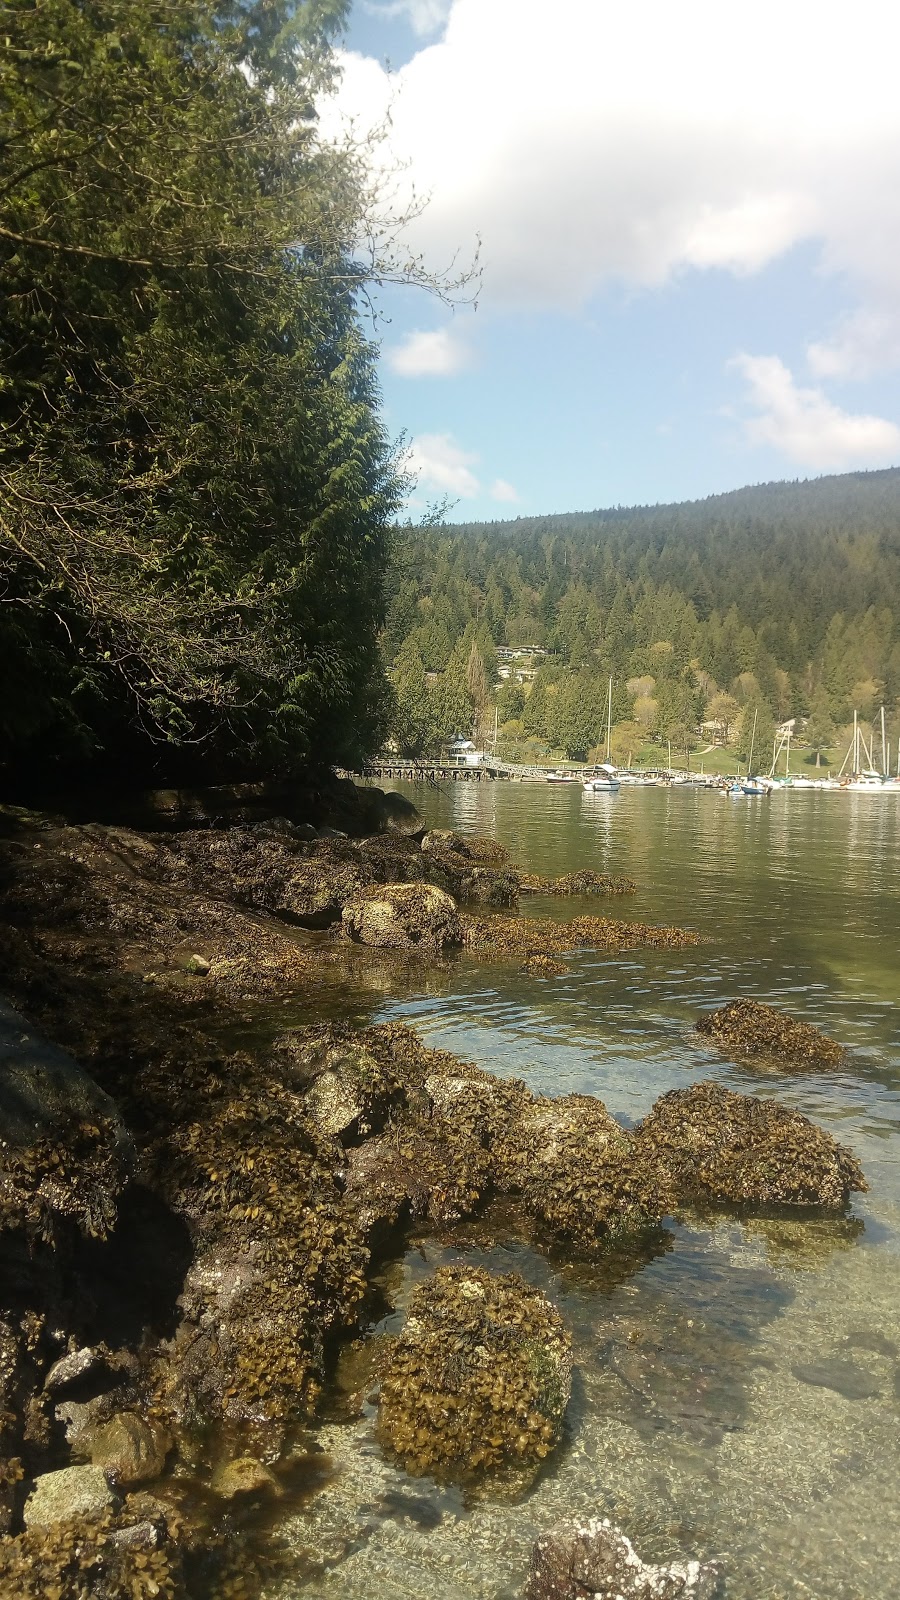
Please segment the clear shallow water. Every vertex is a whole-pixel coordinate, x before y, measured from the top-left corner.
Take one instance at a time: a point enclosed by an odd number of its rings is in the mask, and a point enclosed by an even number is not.
[[[464,959],[414,992],[385,1000],[377,1015],[408,1020],[427,1040],[553,1095],[578,1089],[598,1095],[622,1121],[637,1120],[664,1090],[710,1076],[744,1092],[769,1093],[810,1115],[857,1151],[871,1186],[846,1219],[739,1221],[725,1214],[690,1216],[663,1229],[648,1257],[587,1266],[548,1260],[511,1236],[491,1244],[423,1240],[391,1274],[396,1324],[413,1284],[442,1261],[466,1259],[527,1275],[554,1295],[573,1332],[578,1376],[564,1446],[521,1505],[464,1504],[457,1493],[408,1477],[380,1457],[370,1420],[325,1430],[321,1439],[339,1468],[332,1482],[285,1531],[298,1550],[298,1568],[278,1593],[322,1599],[509,1600],[520,1591],[532,1541],[566,1515],[608,1514],[620,1522],[647,1558],[720,1555],[729,1600],[893,1600],[900,1592],[900,988],[900,799],[806,793],[736,803],[700,792],[637,790],[586,798],[579,788],[466,784],[412,794],[433,825],[497,836],[519,864],[550,875],[587,866],[636,878],[638,895],[612,901],[529,901],[528,911],[565,917],[584,911],[696,927],[708,941],[697,949],[570,957],[565,978],[534,981],[510,965]],[[825,1075],[788,1075],[739,1066],[701,1045],[691,1029],[698,1013],[738,994],[758,995],[821,1027],[853,1048],[845,1070]],[[329,1551],[328,1570],[309,1578],[302,1547]]]

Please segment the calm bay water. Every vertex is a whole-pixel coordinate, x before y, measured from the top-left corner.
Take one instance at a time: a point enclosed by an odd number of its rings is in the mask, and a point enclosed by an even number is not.
[[[432,825],[498,837],[520,865],[551,875],[588,867],[637,879],[638,894],[610,902],[529,900],[525,913],[566,917],[587,911],[696,927],[707,941],[697,949],[570,956],[565,978],[527,979],[514,964],[464,959],[383,1004],[376,1015],[408,1021],[426,1040],[547,1093],[590,1092],[625,1122],[635,1121],[664,1090],[711,1076],[741,1091],[771,1094],[827,1127],[859,1155],[871,1187],[845,1218],[738,1220],[727,1214],[690,1215],[667,1225],[646,1255],[587,1266],[547,1258],[512,1237],[491,1245],[423,1239],[387,1276],[395,1310],[384,1326],[399,1326],[411,1287],[441,1262],[467,1260],[525,1274],[555,1297],[574,1334],[577,1377],[565,1443],[529,1496],[520,1504],[464,1503],[458,1493],[407,1477],[380,1457],[368,1414],[358,1424],[329,1426],[321,1438],[338,1468],[330,1485],[287,1525],[298,1567],[277,1593],[317,1600],[511,1600],[520,1590],[536,1535],[567,1516],[611,1515],[650,1560],[687,1555],[722,1559],[728,1600],[887,1600],[900,1594],[900,988],[900,798],[806,792],[736,803],[702,791],[623,790],[616,796],[585,796],[579,786],[461,785],[409,791]],[[741,993],[758,996],[820,1026],[852,1049],[840,1073],[791,1075],[730,1063],[692,1033],[697,1014]],[[302,1550],[330,1551],[329,1569],[311,1577]]]

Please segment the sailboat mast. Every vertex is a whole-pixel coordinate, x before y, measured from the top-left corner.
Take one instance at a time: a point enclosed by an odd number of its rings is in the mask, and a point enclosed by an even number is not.
[[[751,738],[748,759],[747,775],[749,779],[752,772],[752,764],[753,752],[758,715],[758,706],[754,711],[754,719],[751,734]]]
[[[886,741],[885,720],[884,705],[882,704],[880,712],[881,728],[882,760],[882,772],[886,777],[888,774],[888,762]]]
[[[612,676],[610,676],[608,690],[608,706],[607,729],[606,756],[607,763],[609,763],[611,755],[611,717],[612,695]]]
[[[853,771],[851,776],[858,775],[860,769],[859,756],[859,737],[858,718],[856,708],[854,714],[853,764]]]

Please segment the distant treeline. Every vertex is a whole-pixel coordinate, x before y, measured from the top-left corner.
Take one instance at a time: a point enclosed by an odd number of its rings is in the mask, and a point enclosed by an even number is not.
[[[670,740],[688,750],[702,721],[715,721],[730,740],[755,717],[760,738],[789,716],[807,718],[810,743],[825,749],[856,708],[865,719],[875,717],[882,702],[894,721],[900,703],[900,469],[756,486],[692,503],[403,530],[395,538],[391,604],[383,642],[398,698],[397,741],[413,754],[494,717],[510,738],[529,737],[579,756],[600,742],[605,725],[608,677],[615,679],[614,718],[624,738]],[[495,648],[532,645],[549,652],[533,682],[497,684]]]

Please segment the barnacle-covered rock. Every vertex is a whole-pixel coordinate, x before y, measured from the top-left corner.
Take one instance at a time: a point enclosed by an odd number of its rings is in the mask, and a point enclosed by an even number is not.
[[[798,1112],[771,1100],[739,1094],[710,1081],[663,1095],[636,1130],[635,1147],[638,1160],[655,1165],[681,1198],[707,1197],[734,1203],[844,1207],[851,1192],[868,1188],[857,1159],[850,1150]]]
[[[105,1473],[101,1467],[94,1465],[79,1465],[40,1475],[36,1481],[35,1486],[25,1505],[24,1518],[27,1527],[41,1527],[71,1519],[98,1515],[113,1506],[114,1498]]]
[[[814,1069],[827,1069],[839,1066],[845,1058],[845,1049],[811,1024],[796,1021],[764,1003],[748,998],[740,998],[701,1018],[696,1025],[698,1032],[729,1051],[778,1057],[793,1066]]]
[[[426,951],[436,954],[462,943],[462,932],[455,902],[449,894],[429,883],[385,884],[364,890],[345,904],[342,917],[344,932],[351,939],[376,948]]]
[[[523,1600],[604,1600],[711,1600],[719,1588],[720,1574],[718,1563],[689,1560],[662,1565],[645,1565],[624,1533],[605,1519],[592,1519],[583,1523],[573,1521],[539,1538],[534,1548]]]
[[[669,1208],[671,1196],[667,1185],[636,1149],[633,1136],[613,1118],[598,1098],[574,1094],[551,1100],[533,1099],[524,1105],[509,1131],[504,1153],[500,1153],[498,1179],[502,1186],[522,1195],[525,1206],[544,1230],[589,1249],[621,1235],[659,1222]]]
[[[389,1358],[382,1377],[379,1406],[379,1437],[410,1471],[466,1481],[499,1467],[515,1475],[532,1476],[559,1438],[571,1387],[571,1343],[560,1316],[547,1297],[516,1274],[498,1276],[469,1267],[443,1267],[411,1297],[406,1325]]]

